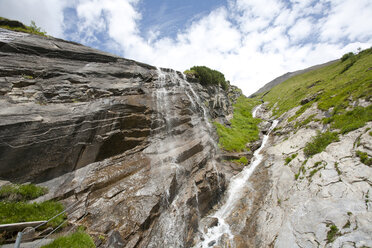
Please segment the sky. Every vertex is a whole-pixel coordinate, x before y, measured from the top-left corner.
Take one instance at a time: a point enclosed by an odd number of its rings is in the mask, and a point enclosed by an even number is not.
[[[157,66],[183,71],[195,65],[204,65],[222,72],[229,81],[243,90],[244,95],[252,94],[266,83],[287,72],[294,71],[339,58],[344,54],[351,51],[356,52],[358,48],[366,49],[372,46],[372,0],[162,0],[4,0],[0,0],[0,16],[21,21],[27,24],[33,21],[50,35],[73,41],[127,58]]]

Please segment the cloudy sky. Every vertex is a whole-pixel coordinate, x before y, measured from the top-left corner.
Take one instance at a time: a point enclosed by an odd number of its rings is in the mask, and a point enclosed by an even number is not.
[[[240,87],[246,95],[250,95],[267,82],[289,71],[293,71],[338,58],[347,52],[372,46],[372,0],[194,0],[16,0],[0,0],[0,16],[19,20],[28,25],[32,19],[49,34],[61,38],[74,41],[128,58],[158,66],[171,68],[183,71],[194,65],[204,65],[222,71],[231,83]]]

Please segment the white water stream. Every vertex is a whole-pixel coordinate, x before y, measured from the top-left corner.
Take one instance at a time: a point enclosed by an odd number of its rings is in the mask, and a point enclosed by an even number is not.
[[[167,157],[176,157],[171,154],[178,143],[177,137],[173,136],[171,132],[172,128],[171,119],[174,115],[171,107],[174,103],[173,95],[181,89],[189,99],[194,113],[202,112],[202,115],[193,115],[196,130],[193,130],[195,137],[209,136],[209,145],[211,145],[211,152],[214,153],[217,149],[217,144],[210,134],[212,126],[209,122],[206,108],[198,95],[184,77],[183,78],[175,72],[165,72],[158,68],[159,81],[159,87],[155,93],[157,101],[157,111],[162,114],[165,122],[167,137],[165,140],[159,140],[156,150],[157,154]],[[244,170],[231,179],[225,198],[225,202],[217,212],[212,216],[218,219],[218,225],[210,228],[203,234],[202,242],[198,244],[194,247],[210,247],[210,244],[217,244],[221,245],[221,239],[224,235],[224,239],[228,238],[232,244],[234,236],[230,229],[229,225],[226,221],[231,214],[237,202],[243,197],[242,192],[252,174],[258,165],[262,162],[263,156],[260,152],[265,146],[269,137],[271,130],[277,125],[277,121],[274,121],[268,133],[263,138],[262,144],[260,148],[254,152],[251,164],[243,169]],[[188,210],[182,207],[181,202],[178,202],[178,194],[172,202],[167,201],[170,195],[169,189],[165,189],[166,205],[174,211],[166,212],[160,216],[159,220],[162,224],[160,226],[162,230],[158,230],[163,238],[162,242],[165,247],[182,247],[185,233],[181,231],[186,229],[184,221],[180,216],[187,215]],[[173,159],[167,159],[165,163],[175,165],[176,171],[176,175],[180,167]],[[198,188],[194,182],[194,192],[197,204],[199,201]],[[155,240],[151,247],[156,247],[161,240]],[[217,168],[212,158],[212,165],[218,176]],[[254,109],[252,114],[255,117],[259,107]],[[178,182],[186,178],[176,176]],[[167,87],[168,83],[172,87]],[[161,161],[162,166],[165,161]],[[197,209],[199,219],[200,215]]]
[[[217,144],[211,135],[212,126],[209,122],[208,117],[208,112],[201,99],[184,77],[178,74],[174,71],[167,71],[157,68],[158,78],[154,97],[156,100],[156,114],[152,117],[162,124],[165,132],[160,132],[154,135],[154,144],[148,152],[155,155],[153,162],[153,167],[154,171],[160,170],[166,170],[164,173],[164,181],[169,179],[169,169],[175,170],[177,185],[185,185],[177,189],[180,192],[186,192],[188,180],[186,171],[188,167],[177,163],[176,159],[179,154],[179,149],[184,143],[184,137],[178,135],[174,130],[173,122],[178,115],[175,105],[182,101],[178,97],[187,97],[190,102],[191,118],[192,128],[189,130],[190,140],[199,139],[201,143],[209,151],[209,155],[212,159],[217,149]],[[164,208],[168,210],[162,212],[158,219],[158,224],[156,230],[153,230],[153,236],[147,247],[174,247],[172,248],[184,247],[184,240],[186,239],[188,222],[184,218],[190,214],[190,210],[183,201],[185,199],[178,193],[171,199],[170,185],[164,183]],[[195,182],[191,182],[195,196],[197,208],[196,210],[198,219],[200,221],[199,204],[199,190]],[[161,173],[158,177],[162,177]]]
[[[263,138],[262,144],[259,149],[254,152],[251,164],[247,166],[238,174],[231,179],[226,196],[226,201],[216,213],[212,217],[218,218],[218,225],[213,227],[209,228],[206,233],[203,233],[203,240],[198,244],[194,247],[199,247],[206,248],[211,246],[208,244],[218,244],[219,241],[224,234],[228,236],[231,243],[234,236],[230,230],[230,226],[226,223],[225,219],[230,215],[237,201],[242,198],[241,192],[244,187],[252,174],[258,165],[262,162],[263,156],[260,152],[265,146],[268,140],[270,133],[274,129],[278,122],[277,120],[274,120],[267,134]],[[255,109],[252,114],[255,118],[257,111],[261,105]]]

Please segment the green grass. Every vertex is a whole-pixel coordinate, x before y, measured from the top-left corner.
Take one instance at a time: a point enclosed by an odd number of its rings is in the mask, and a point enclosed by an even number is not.
[[[313,175],[314,175],[323,168],[317,168],[312,170],[311,170],[309,174],[310,179]]]
[[[351,226],[350,220],[348,220],[343,227],[343,229],[348,228]]]
[[[0,25],[0,28],[2,28],[14,31],[28,33],[42,36],[46,36],[46,32],[41,30],[41,28],[36,26],[35,22],[33,21],[32,20],[30,26],[24,25],[27,28],[16,27],[12,27],[5,25]],[[0,19],[4,20],[8,20],[8,19],[1,17],[0,18]]]
[[[24,75],[23,73],[22,77],[25,79],[33,79],[35,78],[31,75]]]
[[[273,111],[274,116],[278,116],[297,106],[301,105],[301,100],[311,96],[318,95],[315,99],[303,105],[299,111],[292,117],[288,120],[293,120],[299,116],[309,107],[316,102],[319,109],[326,111],[333,107],[332,115],[340,115],[345,114],[347,106],[350,106],[351,101],[361,98],[371,102],[372,90],[372,70],[368,69],[372,67],[372,48],[362,51],[356,55],[349,55],[342,61],[337,61],[325,67],[295,76],[274,87],[268,92],[260,94],[256,98],[262,97],[265,102],[269,102],[269,106]],[[353,121],[362,123],[357,118]],[[337,123],[338,118],[331,119]],[[353,127],[350,123],[349,127]]]
[[[64,207],[61,203],[49,201],[38,203],[14,202],[0,201],[0,224],[4,224],[20,222],[47,220],[54,216],[63,211]],[[56,227],[66,218],[66,214],[62,214],[49,222],[46,226],[51,226]]]
[[[306,170],[305,166],[308,160],[307,158],[306,160],[304,160],[300,168],[299,169],[298,173],[295,174],[295,180],[297,180],[300,176],[302,172],[303,176],[306,172]]]
[[[324,151],[327,146],[331,143],[337,141],[339,141],[338,134],[335,132],[326,131],[328,132],[322,133],[318,132],[316,136],[312,137],[311,141],[307,143],[306,144],[304,150],[304,154],[308,157]]]
[[[324,119],[324,123],[332,123],[330,128],[339,129],[340,129],[342,134],[344,134],[357,129],[364,126],[367,122],[372,121],[372,105],[369,106],[364,108],[365,107],[357,107],[350,111],[349,111]]]
[[[67,236],[56,238],[52,243],[42,246],[42,248],[92,248],[96,247],[91,237],[86,233],[80,230]]]
[[[240,96],[234,106],[234,115],[231,121],[231,127],[227,127],[219,123],[214,122],[219,138],[219,146],[224,149],[228,151],[234,151],[238,152],[248,150],[246,146],[247,143],[255,141],[259,139],[259,130],[257,125],[262,121],[252,117],[252,110],[255,106],[259,104],[259,101],[245,97],[246,96]]]
[[[248,159],[244,156],[243,156],[239,159],[232,160],[232,162],[236,163],[240,165],[247,165],[248,163]]]
[[[310,168],[313,168],[310,172],[308,177],[311,179],[316,173],[322,169],[326,169],[325,168],[327,164],[325,161],[319,161],[315,162],[313,167]],[[322,165],[324,166],[321,166]],[[319,167],[320,166],[322,167]]]
[[[356,154],[360,159],[361,162],[366,165],[371,166],[372,164],[372,158],[365,152],[363,152],[358,150],[357,149]]]
[[[13,184],[7,184],[9,185],[5,185],[0,188],[0,200],[13,201],[25,201],[34,199],[47,193],[48,189],[44,187],[37,186],[32,184],[23,185]]]
[[[297,158],[295,157],[299,154],[296,153],[294,154],[293,154],[290,156],[285,158],[285,165],[289,164],[294,158]]]
[[[336,238],[339,234],[339,230],[336,225],[332,225],[331,224],[330,229],[327,233],[327,243],[332,243]]]

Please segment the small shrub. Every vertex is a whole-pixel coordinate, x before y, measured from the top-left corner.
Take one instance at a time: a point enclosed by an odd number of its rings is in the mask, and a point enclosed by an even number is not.
[[[317,167],[322,164],[322,161],[317,161],[319,162],[315,162],[313,167]]]
[[[294,154],[293,154],[290,156],[285,158],[285,165],[289,164],[293,159],[297,157],[298,154],[296,153]]]
[[[243,156],[239,159],[232,160],[232,162],[242,165],[247,165],[248,163],[248,159],[244,156]]]
[[[304,150],[304,154],[308,157],[321,152],[330,144],[335,141],[339,141],[338,135],[336,132],[332,132],[326,131],[328,132],[322,133],[318,132],[318,134],[312,138],[310,142],[306,143]]]
[[[9,185],[5,185],[0,188],[0,198],[1,200],[12,201],[25,201],[34,199],[47,193],[48,189],[44,187],[37,186],[32,184],[23,185],[13,184],[7,184]]]
[[[78,230],[78,231],[67,236],[56,238],[52,243],[42,246],[42,248],[59,248],[63,247],[76,248],[94,248],[96,247],[94,243],[92,238],[86,233],[84,231]]]
[[[291,161],[292,160],[291,157],[286,157],[285,160],[285,165],[289,164]]]
[[[361,162],[366,165],[371,166],[372,164],[372,158],[368,156],[369,155],[365,152],[363,152],[358,150],[357,149],[356,154],[360,159]]]
[[[245,165],[248,163],[248,159],[244,156],[240,158],[239,161],[241,163]]]
[[[35,22],[35,21],[32,20],[30,26],[28,26],[29,30],[33,33],[37,34],[41,34],[45,35],[46,33],[41,30],[41,27],[38,27]]]
[[[295,180],[297,180],[299,178],[300,174],[300,172],[299,172],[295,174]]]
[[[226,82],[224,74],[216,70],[213,70],[205,66],[193,66],[190,70],[186,70],[185,73],[186,74],[192,75],[199,79],[201,84],[204,85],[220,85],[226,91],[229,87],[228,83]]]
[[[330,229],[327,234],[327,243],[331,243],[335,240],[339,233],[338,232],[339,230],[336,225],[331,225]]]
[[[343,68],[339,74],[341,74],[348,70],[351,66],[353,66],[356,61],[357,61],[357,55],[356,57],[354,53],[353,53],[351,52],[346,54],[341,58],[341,62],[345,62],[345,61],[349,60],[349,61]]]
[[[344,54],[341,58],[341,62],[343,62],[350,58],[354,57],[355,56],[353,52],[351,52]]]
[[[350,220],[348,220],[343,227],[343,229],[348,228],[351,226]]]

